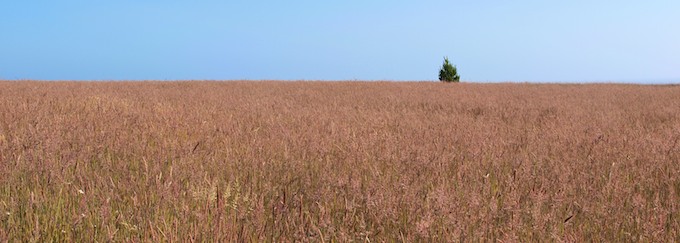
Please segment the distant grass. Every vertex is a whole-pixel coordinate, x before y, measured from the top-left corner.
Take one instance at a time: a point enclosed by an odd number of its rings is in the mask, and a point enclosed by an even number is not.
[[[0,82],[0,240],[29,242],[82,241],[428,241],[498,240],[507,241],[643,241],[664,242],[680,240],[680,86],[528,84],[483,84],[314,82],[37,82]]]

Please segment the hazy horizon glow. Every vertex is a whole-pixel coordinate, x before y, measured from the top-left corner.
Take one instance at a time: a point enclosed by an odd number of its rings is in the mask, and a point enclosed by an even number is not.
[[[584,1],[551,2],[523,0],[511,2],[485,1],[335,1],[321,2],[302,0],[282,2],[268,1],[133,1],[94,2],[81,0],[59,1],[11,1],[0,7],[0,79],[78,80],[349,80],[435,80],[444,55],[457,66],[462,80],[484,82],[608,82],[677,83],[680,77],[680,2],[668,0],[634,1]]]

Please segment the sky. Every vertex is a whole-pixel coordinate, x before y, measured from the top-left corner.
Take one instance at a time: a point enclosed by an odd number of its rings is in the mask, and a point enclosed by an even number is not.
[[[462,81],[479,82],[609,82],[680,83],[680,0],[619,1],[605,0],[540,1],[536,0],[494,1],[490,0],[416,1],[351,0],[227,1],[197,0],[122,0],[114,1],[92,0],[0,0],[0,79],[81,80],[365,80],[435,81],[444,56],[456,65]]]

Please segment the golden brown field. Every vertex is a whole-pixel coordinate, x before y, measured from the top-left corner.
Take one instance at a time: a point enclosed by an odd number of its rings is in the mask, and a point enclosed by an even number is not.
[[[498,241],[680,241],[680,86],[657,86],[602,84],[578,85],[542,84],[473,84],[358,82],[23,82],[0,82],[0,241],[48,242],[53,241],[336,241]]]

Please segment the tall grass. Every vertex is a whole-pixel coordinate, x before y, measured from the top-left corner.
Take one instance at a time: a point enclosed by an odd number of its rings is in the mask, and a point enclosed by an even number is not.
[[[680,237],[680,86],[515,84],[367,83],[359,82],[0,82],[0,240],[36,242],[67,241],[461,241],[465,240],[542,241],[679,241]]]

